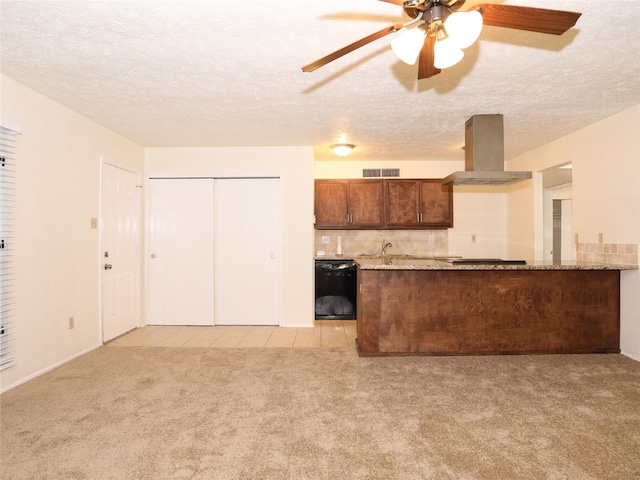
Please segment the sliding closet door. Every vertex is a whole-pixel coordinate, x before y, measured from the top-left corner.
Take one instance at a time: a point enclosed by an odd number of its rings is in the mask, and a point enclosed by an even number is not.
[[[149,218],[148,285],[148,323],[158,325],[212,325],[214,320],[213,293],[214,288],[213,279],[213,190],[214,184],[212,179],[150,179],[148,183]]]
[[[226,325],[279,325],[281,313],[281,207],[280,180],[276,178],[215,179],[215,236],[215,324]]]

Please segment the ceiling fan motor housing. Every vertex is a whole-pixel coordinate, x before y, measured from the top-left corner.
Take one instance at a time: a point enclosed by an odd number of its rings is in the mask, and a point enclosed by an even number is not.
[[[424,13],[424,26],[422,26],[429,36],[435,36],[437,28],[443,25],[447,17],[453,12],[450,7],[456,0],[450,2],[438,1],[430,1],[419,3],[405,2],[404,9],[407,14],[408,15],[413,18],[417,18],[421,11]]]

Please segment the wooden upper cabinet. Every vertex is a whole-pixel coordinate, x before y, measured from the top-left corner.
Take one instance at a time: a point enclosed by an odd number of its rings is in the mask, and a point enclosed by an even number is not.
[[[358,179],[354,180],[315,180],[315,228],[320,229],[365,229],[448,228],[453,226],[453,191],[451,186],[443,186],[440,179]]]
[[[383,180],[315,180],[315,227],[319,229],[328,228],[383,228],[384,222]]]
[[[453,226],[453,191],[451,185],[443,185],[441,179],[387,179],[386,184],[386,202],[385,219],[387,228],[449,228]]]
[[[384,227],[383,180],[352,180],[349,184],[349,225],[353,228],[363,228],[365,227],[376,228]]]
[[[315,220],[316,228],[348,228],[348,201],[349,185],[347,180],[317,180],[315,183],[315,202],[314,206],[315,212]]]
[[[385,217],[387,227],[396,227],[419,226],[420,222],[420,185],[418,180],[394,180],[386,182],[386,203]]]
[[[426,227],[441,228],[449,228],[453,227],[453,187],[450,185],[443,185],[441,180],[427,179],[425,180],[420,180],[421,208],[421,225]]]

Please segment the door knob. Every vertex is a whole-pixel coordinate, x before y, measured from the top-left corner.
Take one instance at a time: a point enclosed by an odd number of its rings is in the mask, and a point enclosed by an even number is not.
[[[105,270],[109,270],[112,269],[112,265],[110,264],[105,264],[104,267]]]

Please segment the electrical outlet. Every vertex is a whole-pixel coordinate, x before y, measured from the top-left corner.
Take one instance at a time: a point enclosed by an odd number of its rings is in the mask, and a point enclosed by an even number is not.
[[[329,244],[330,242],[330,237],[328,236],[322,236],[321,240],[322,244]]]
[[[474,234],[472,235],[471,236],[471,241],[472,243],[476,243],[476,235]]]
[[[577,232],[575,235],[575,242],[573,243],[578,244],[579,242],[579,235]]]
[[[603,233],[599,233],[598,236],[598,240],[600,244],[602,244],[604,239],[603,238]]]
[[[429,244],[430,243],[434,243],[434,235],[432,234],[431,233],[428,237]]]
[[[90,221],[91,221],[90,226],[91,224],[91,229],[97,229],[98,227],[98,219],[94,217],[92,217]]]
[[[69,329],[73,329],[75,325],[75,321],[73,316],[70,316],[68,319],[68,327]]]

